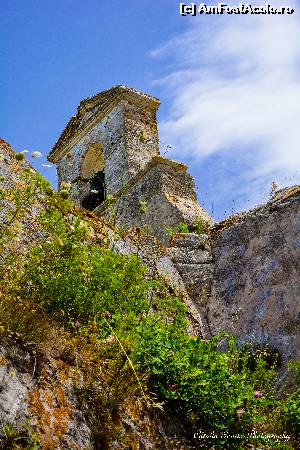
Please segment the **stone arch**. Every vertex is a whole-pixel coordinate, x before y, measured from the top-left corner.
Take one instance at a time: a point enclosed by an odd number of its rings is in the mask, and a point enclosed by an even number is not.
[[[95,143],[89,145],[84,155],[83,156],[83,160],[81,164],[81,178],[86,180],[90,180],[96,173],[100,171],[104,171],[104,167],[103,146],[99,143]]]
[[[103,148],[101,144],[97,143],[93,144],[90,144],[83,158],[81,166],[81,177],[82,181],[89,183],[87,193],[82,200],[82,207],[90,211],[94,210],[96,208],[105,201],[106,197],[105,174],[105,167],[103,155]]]

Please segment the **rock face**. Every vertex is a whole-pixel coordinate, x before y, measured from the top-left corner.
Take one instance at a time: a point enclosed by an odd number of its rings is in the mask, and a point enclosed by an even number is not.
[[[47,450],[87,450],[107,448],[114,449],[142,448],[146,450],[164,448],[169,449],[192,448],[184,439],[177,436],[183,433],[182,427],[173,416],[171,412],[161,412],[147,407],[142,399],[136,398],[130,403],[130,398],[124,404],[118,422],[118,432],[108,448],[103,438],[98,437],[87,418],[88,414],[82,404],[78,400],[81,381],[78,377],[77,366],[68,364],[57,357],[47,358],[40,361],[39,355],[35,355],[15,344],[2,342],[0,346],[0,444],[7,426],[11,427],[19,440],[24,434],[32,439],[33,445],[27,448],[41,448]],[[35,439],[40,444],[36,447],[33,443]],[[9,445],[2,448],[13,448]]]
[[[37,359],[32,354],[16,345],[1,344],[0,351],[0,417],[2,425],[12,424],[15,430],[22,431],[26,425],[34,429],[34,433],[42,447],[46,449],[56,448],[67,449],[84,449],[92,448],[92,434],[81,411],[77,408],[76,399],[73,390],[76,384],[76,370],[59,360],[53,359],[44,364],[42,370],[36,365]]]

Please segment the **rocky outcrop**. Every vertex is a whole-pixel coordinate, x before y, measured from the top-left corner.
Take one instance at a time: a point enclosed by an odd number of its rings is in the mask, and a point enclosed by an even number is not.
[[[5,434],[7,429],[15,436],[16,442],[27,439],[30,444],[39,443],[35,448],[41,448],[47,450],[87,450],[108,448],[117,450],[132,448],[149,450],[163,448],[169,449],[192,448],[182,436],[184,432],[180,424],[173,415],[171,411],[161,411],[147,406],[142,398],[133,399],[129,397],[124,401],[121,409],[115,419],[114,427],[117,431],[107,444],[104,430],[96,430],[93,423],[97,414],[104,416],[105,411],[97,411],[96,407],[87,411],[87,407],[80,401],[80,392],[83,384],[76,365],[67,363],[57,356],[53,357],[38,354],[23,348],[21,344],[2,341],[0,347],[0,443],[5,440]],[[3,448],[16,448],[8,446]]]
[[[60,360],[49,358],[47,362],[42,364],[38,357],[14,344],[1,343],[0,352],[0,418],[3,430],[8,425],[13,426],[15,433],[21,433],[25,430],[37,439],[42,448],[47,449],[57,448],[64,449],[85,449],[92,448],[92,434],[84,416],[78,407],[74,392],[74,388],[78,382],[76,375],[76,368],[69,366]],[[0,430],[0,437],[4,432]]]

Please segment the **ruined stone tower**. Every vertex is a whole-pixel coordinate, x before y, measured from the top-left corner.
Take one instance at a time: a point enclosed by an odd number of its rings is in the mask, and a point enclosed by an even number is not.
[[[187,166],[160,156],[159,148],[156,113],[160,103],[158,99],[124,86],[116,86],[80,102],[76,115],[71,118],[49,155],[48,160],[57,165],[59,190],[65,181],[71,183],[71,197],[78,206],[103,216],[110,217],[114,209],[117,225],[126,229],[147,225],[150,233],[165,241],[167,238],[166,227],[174,227],[181,221],[194,225],[200,218],[209,223],[212,219],[197,202],[193,178],[187,172]]]

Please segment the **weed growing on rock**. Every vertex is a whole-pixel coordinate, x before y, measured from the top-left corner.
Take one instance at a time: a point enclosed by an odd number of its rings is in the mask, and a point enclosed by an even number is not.
[[[11,424],[8,423],[3,425],[0,431],[2,437],[0,440],[0,450],[16,450],[20,449],[27,450],[38,450],[41,448],[29,427],[24,427],[21,429],[17,429]]]
[[[203,234],[207,234],[209,230],[209,228],[207,224],[200,218],[198,218],[196,224],[193,225],[180,221],[176,229],[172,227],[167,227],[167,232],[170,238],[172,238],[175,234],[180,233],[190,233]]]

